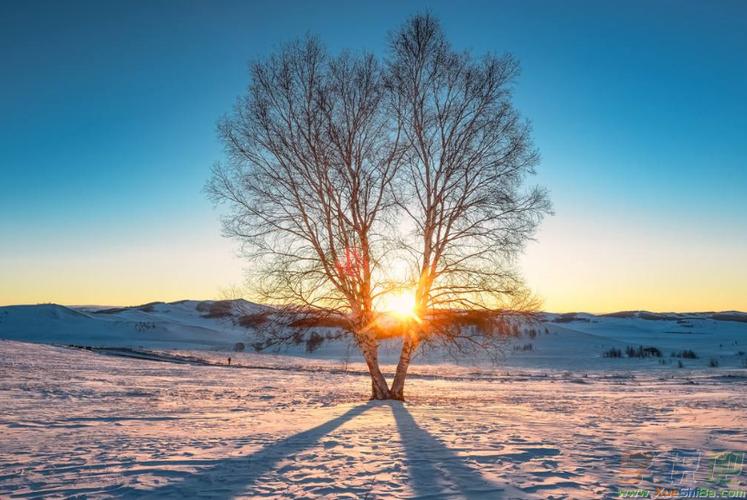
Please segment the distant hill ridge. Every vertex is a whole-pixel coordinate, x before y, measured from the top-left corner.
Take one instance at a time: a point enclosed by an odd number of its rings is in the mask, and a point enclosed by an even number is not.
[[[156,306],[169,306],[192,304],[199,310],[206,310],[211,307],[227,307],[229,304],[238,309],[251,308],[259,308],[272,309],[272,306],[259,304],[241,298],[235,299],[209,299],[205,300],[183,299],[169,302],[161,301],[155,301],[137,305],[124,306],[76,305],[67,306],[54,303],[27,304],[0,306],[0,310],[13,307],[40,307],[49,306],[65,309],[74,313],[99,314],[113,314],[129,310],[151,310]],[[712,319],[730,321],[745,321],[747,317],[747,312],[733,310],[717,311],[667,312],[654,312],[646,310],[627,310],[607,313],[590,313],[579,311],[560,313],[545,311],[538,313],[552,316],[573,317],[593,316],[598,317],[636,318],[654,320],[672,320],[692,318],[697,319],[708,317]]]
[[[551,320],[555,322],[584,321],[584,318],[596,317],[611,318],[636,318],[645,320],[660,321],[675,321],[691,319],[710,319],[720,321],[726,321],[747,322],[747,313],[739,311],[724,311],[716,312],[712,311],[704,312],[687,312],[683,313],[663,312],[662,313],[643,310],[635,310],[633,311],[624,311],[601,314],[593,314],[580,312],[562,313],[544,313],[550,316],[554,316]]]
[[[357,359],[357,348],[340,329],[340,317],[324,322],[287,317],[278,320],[273,313],[278,309],[240,299],[225,300],[182,300],[171,302],[156,302],[124,307],[70,307],[54,304],[24,305],[0,307],[0,339],[92,348],[121,348],[153,353],[173,350],[209,353],[222,363],[237,351],[275,353],[334,360]],[[530,321],[517,326],[515,336],[507,340],[505,363],[532,368],[574,369],[651,369],[728,367],[747,368],[747,313],[735,311],[686,313],[656,313],[648,311],[622,311],[597,315],[582,312],[564,313],[538,313],[537,318],[542,324]],[[380,358],[391,364],[399,358],[400,339],[393,335],[380,341]],[[429,362],[442,362],[449,358],[449,352],[434,345],[423,354]],[[279,346],[264,335],[269,331],[283,334],[290,342]],[[627,353],[658,353],[655,357],[633,357]],[[484,362],[489,363],[493,358],[486,356]]]

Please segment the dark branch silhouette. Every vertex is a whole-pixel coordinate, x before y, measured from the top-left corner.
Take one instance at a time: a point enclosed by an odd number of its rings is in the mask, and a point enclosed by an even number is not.
[[[396,376],[391,389],[393,398],[402,399],[405,377],[412,354],[421,342],[446,343],[460,351],[475,348],[485,350],[499,337],[500,329],[483,330],[479,336],[457,322],[429,321],[431,311],[475,310],[492,311],[507,309],[527,311],[535,305],[511,263],[550,206],[545,193],[541,188],[522,190],[523,181],[538,162],[539,157],[532,144],[528,124],[522,121],[511,103],[511,87],[518,72],[518,63],[510,56],[497,57],[490,55],[477,59],[466,53],[455,52],[446,40],[438,22],[428,14],[411,18],[392,36],[387,75],[387,85],[407,152],[403,168],[398,171],[396,196],[400,209],[410,220],[414,229],[402,239],[403,257],[411,261],[418,314],[424,320],[405,337]]]
[[[238,102],[233,114],[222,121],[218,129],[226,147],[227,163],[215,167],[207,191],[216,201],[226,203],[229,209],[224,218],[225,233],[239,239],[253,266],[253,290],[263,300],[290,310],[340,315],[360,347],[372,375],[372,398],[388,398],[388,386],[379,368],[376,336],[370,327],[374,320],[373,301],[377,283],[373,281],[384,245],[378,233],[394,203],[390,186],[402,157],[398,132],[384,111],[384,91],[382,69],[373,56],[344,54],[332,59],[315,38],[288,45],[277,54],[252,66],[252,82],[248,95]]]
[[[294,42],[252,67],[250,89],[218,127],[226,150],[226,163],[216,165],[206,191],[228,208],[223,218],[225,234],[238,239],[251,264],[250,286],[254,296],[291,315],[261,330],[265,346],[297,341],[296,326],[331,323],[353,336],[370,370],[373,399],[404,399],[404,383],[411,358],[420,345],[441,346],[454,355],[495,352],[511,328],[505,327],[511,315],[532,312],[537,304],[514,267],[514,260],[551,206],[543,189],[523,187],[539,159],[531,140],[529,126],[512,106],[511,92],[519,64],[510,56],[477,58],[451,49],[436,19],[427,15],[411,17],[391,39],[388,60],[383,64],[370,54],[330,56],[315,38]],[[390,328],[374,307],[378,297],[402,286],[414,288],[417,318]],[[391,389],[382,375],[378,359],[378,340],[395,335],[402,337],[402,351]],[[393,269],[405,269],[405,276],[393,276]]]

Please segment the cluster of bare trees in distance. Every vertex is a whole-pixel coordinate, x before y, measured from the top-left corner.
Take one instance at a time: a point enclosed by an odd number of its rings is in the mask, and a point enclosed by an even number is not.
[[[239,241],[250,262],[249,288],[256,299],[284,308],[336,317],[359,346],[371,374],[373,399],[403,399],[405,378],[412,355],[420,345],[442,343],[455,352],[490,349],[504,332],[498,311],[531,311],[536,305],[515,269],[514,260],[551,206],[544,189],[524,186],[538,161],[528,125],[512,106],[511,91],[520,67],[511,55],[478,57],[451,48],[437,20],[428,14],[411,17],[390,39],[388,52],[383,60],[371,54],[329,54],[315,37],[287,44],[276,53],[252,65],[250,89],[218,127],[227,159],[214,167],[207,189],[212,199],[225,205],[224,232]],[[376,300],[396,289],[409,289],[414,295],[413,315],[401,331],[402,351],[391,387],[379,368],[378,345],[382,332]]]

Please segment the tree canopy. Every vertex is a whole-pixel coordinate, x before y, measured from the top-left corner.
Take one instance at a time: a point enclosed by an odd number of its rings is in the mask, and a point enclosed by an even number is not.
[[[512,105],[512,89],[520,68],[512,55],[478,57],[451,48],[437,20],[427,14],[412,17],[390,37],[389,50],[383,61],[369,53],[330,55],[318,39],[311,37],[285,45],[278,52],[251,66],[251,84],[232,112],[219,123],[219,133],[226,150],[226,161],[215,165],[207,190],[212,198],[226,207],[223,219],[225,233],[241,242],[243,252],[250,260],[249,288],[256,298],[287,309],[336,316],[358,344],[371,371],[373,398],[403,398],[404,380],[413,351],[424,342],[443,342],[459,348],[487,349],[501,328],[473,328],[468,319],[502,310],[529,310],[534,303],[513,263],[551,205],[544,189],[524,186],[540,159],[531,139],[530,126]],[[403,338],[402,356],[391,389],[378,368],[377,343],[382,334],[377,303],[390,292],[411,288],[414,315],[397,333]]]

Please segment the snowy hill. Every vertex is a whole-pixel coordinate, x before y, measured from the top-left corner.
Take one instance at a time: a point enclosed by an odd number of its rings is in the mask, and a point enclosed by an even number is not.
[[[559,314],[543,313],[538,323],[526,324],[518,337],[507,342],[501,366],[534,369],[590,370],[620,369],[715,368],[719,367],[740,368],[747,366],[747,314],[739,312],[705,313],[652,313],[644,311],[630,311],[603,315],[580,313]],[[87,307],[73,308],[50,304],[0,307],[0,339],[52,344],[155,350],[174,350],[194,352],[205,358],[222,359],[240,343],[250,352],[257,339],[255,328],[265,327],[244,320],[272,312],[271,308],[239,299],[224,301],[203,301],[187,300],[168,303],[158,302],[133,307],[105,308]],[[311,350],[308,340],[311,330],[295,344],[277,349],[272,352],[329,360],[360,361],[356,349],[333,328],[314,328],[321,340]],[[399,343],[396,339],[382,342],[381,357],[384,363],[396,362],[399,352]],[[433,364],[455,361],[438,350],[426,350],[417,361]],[[233,353],[234,358],[239,363],[241,354]],[[472,364],[486,360],[469,359]]]
[[[247,340],[247,330],[235,324],[234,320],[243,314],[258,312],[266,308],[239,299],[239,301],[182,301],[171,303],[154,303],[141,306],[111,309],[74,309],[52,304],[0,307],[0,338],[53,344],[118,347],[140,347],[170,349],[230,349],[238,342]]]

